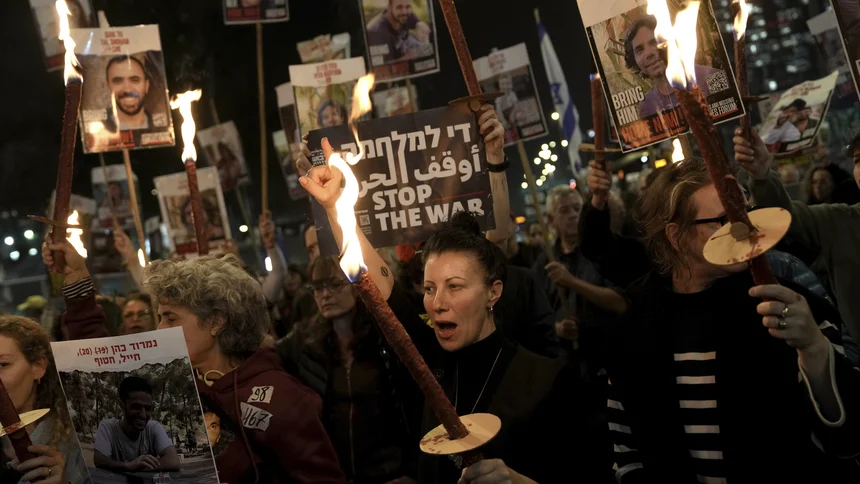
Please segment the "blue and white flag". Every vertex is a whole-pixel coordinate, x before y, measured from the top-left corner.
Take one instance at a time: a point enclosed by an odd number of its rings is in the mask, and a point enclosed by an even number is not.
[[[534,10],[538,29],[541,52],[549,83],[555,110],[560,116],[558,121],[561,125],[564,137],[568,142],[568,153],[574,175],[579,176],[582,172],[584,167],[579,155],[579,147],[582,141],[582,136],[579,124],[579,113],[572,101],[565,77],[552,43],[539,17],[538,10]]]

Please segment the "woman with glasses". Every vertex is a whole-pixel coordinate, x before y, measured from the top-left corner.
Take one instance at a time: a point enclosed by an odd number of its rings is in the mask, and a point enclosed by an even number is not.
[[[846,459],[860,452],[856,414],[860,416],[860,374],[842,354],[839,313],[829,303],[793,281],[780,279],[780,285],[755,286],[745,263],[716,267],[703,257],[704,244],[725,222],[725,212],[703,161],[693,159],[664,168],[638,202],[637,216],[653,266],[651,272],[628,288],[629,308],[611,334],[607,369],[610,377],[609,420],[614,443],[617,482],[841,482],[859,469]]]
[[[123,307],[122,318],[122,325],[120,329],[120,334],[134,334],[154,330],[155,326],[151,311],[152,305],[150,296],[143,293],[131,294]]]
[[[418,417],[417,388],[387,344],[360,300],[356,288],[347,280],[335,257],[321,256],[313,261],[308,269],[309,280],[308,291],[312,293],[318,307],[318,313],[308,320],[297,324],[292,332],[277,344],[287,369],[323,397],[323,421],[336,449],[341,467],[349,480],[356,483],[387,482],[410,474],[412,458],[420,436],[407,423]],[[395,313],[413,334],[433,336],[410,306],[396,303],[406,299],[399,295],[388,299]]]

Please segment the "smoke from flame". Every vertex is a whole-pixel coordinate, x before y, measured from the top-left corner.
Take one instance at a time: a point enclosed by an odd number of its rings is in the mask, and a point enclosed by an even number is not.
[[[677,163],[685,158],[681,143],[679,139],[675,138],[673,141],[673,145],[674,149],[672,155],[672,162]]]
[[[58,37],[64,44],[65,52],[65,61],[64,76],[66,85],[72,79],[78,79],[82,80],[83,78],[77,71],[75,67],[80,65],[74,53],[74,49],[77,44],[71,39],[70,32],[69,17],[71,16],[71,12],[64,0],[56,0],[55,5],[59,19],[59,25],[60,29]]]
[[[347,154],[347,161],[350,165],[354,165],[361,160],[364,155],[363,147],[359,139],[355,122],[363,115],[371,111],[372,107],[372,103],[369,95],[374,86],[375,80],[375,75],[371,73],[360,78],[357,82],[354,88],[351,113],[348,123],[354,135],[359,151],[358,155]]]
[[[697,45],[696,25],[700,1],[696,0],[689,1],[685,9],[678,12],[673,25],[668,7],[665,0],[652,0],[648,2],[647,13],[655,16],[657,23],[654,34],[658,42],[665,42],[667,46],[668,62],[666,73],[667,78],[673,87],[681,89],[690,90],[697,84],[695,72],[695,57]]]
[[[198,89],[178,94],[170,103],[171,109],[178,109],[183,119],[181,131],[183,142],[183,147],[182,158],[183,162],[190,160],[197,161],[197,153],[194,144],[194,139],[196,131],[196,125],[191,110],[191,102],[201,100],[202,90]]]
[[[67,239],[74,248],[78,254],[87,259],[88,254],[81,237],[83,233],[83,229],[77,229],[69,228],[67,231]],[[79,215],[77,209],[71,213],[67,219],[67,223],[70,225],[79,225]]]
[[[744,37],[751,8],[752,7],[743,0],[735,0],[733,3],[737,4],[739,8],[734,18],[734,32],[735,40],[739,40]]]

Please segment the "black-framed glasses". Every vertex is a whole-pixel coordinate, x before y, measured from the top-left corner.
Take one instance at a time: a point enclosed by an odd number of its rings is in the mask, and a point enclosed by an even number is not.
[[[726,225],[728,222],[728,218],[727,214],[722,215],[722,216],[704,219],[698,219],[693,221],[693,225],[709,224],[718,223],[722,226]],[[746,206],[746,211],[751,212],[756,210],[761,207],[754,206],[756,205]]]
[[[335,279],[333,278],[324,280],[311,282],[312,283],[307,284],[307,288],[315,294],[322,294],[325,289],[328,289],[331,294],[339,290],[348,284],[348,282],[342,279]]]

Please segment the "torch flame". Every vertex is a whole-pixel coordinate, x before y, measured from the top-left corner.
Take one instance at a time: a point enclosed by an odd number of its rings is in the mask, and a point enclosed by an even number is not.
[[[194,139],[196,131],[196,127],[191,110],[191,102],[201,100],[202,90],[198,89],[197,90],[189,91],[179,94],[170,102],[171,109],[179,109],[181,115],[183,119],[181,130],[183,145],[182,160],[184,162],[197,160],[197,153],[194,144]]]
[[[145,267],[145,259],[143,249],[139,249],[138,252],[138,260],[139,264],[141,267]]]
[[[360,161],[364,155],[363,146],[360,141],[355,123],[360,117],[369,112],[372,108],[372,103],[369,94],[374,87],[375,79],[375,75],[371,73],[359,78],[354,88],[351,114],[348,123],[354,135],[359,151],[358,155],[347,154],[347,161],[350,165],[354,165]]]
[[[659,43],[665,42],[668,50],[668,63],[666,73],[667,78],[673,87],[681,89],[690,90],[697,84],[695,72],[695,57],[697,46],[696,25],[700,0],[690,0],[684,10],[677,12],[674,26],[665,0],[652,0],[648,2],[647,12],[658,20],[654,34]]]
[[[84,245],[81,237],[83,233],[83,229],[77,229],[69,228],[67,231],[67,239],[74,248],[78,254],[87,259],[87,250]],[[79,225],[79,215],[77,209],[71,213],[67,219],[67,223],[70,225]]]
[[[345,184],[340,197],[335,204],[337,216],[337,221],[341,228],[343,237],[341,252],[340,266],[346,276],[354,283],[362,273],[366,270],[356,229],[356,222],[354,206],[357,201],[359,192],[359,186],[356,178],[352,172],[350,167],[338,153],[333,153],[328,162],[331,167],[339,170],[343,173]]]
[[[673,141],[673,145],[674,149],[672,155],[672,162],[677,163],[685,158],[681,143],[679,139],[675,138]]]
[[[744,37],[751,8],[752,7],[743,0],[735,0],[733,3],[737,5],[737,12],[734,18],[734,31],[735,41],[740,40]]]
[[[80,65],[74,53],[74,49],[76,44],[72,39],[70,33],[69,17],[71,13],[65,0],[58,0],[54,3],[58,14],[60,30],[58,37],[63,43],[65,48],[65,65],[64,72],[65,84],[69,83],[70,79],[78,79],[83,80],[82,76],[78,73],[75,67]]]

